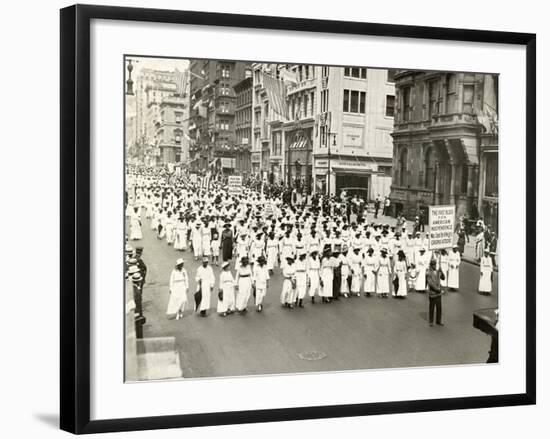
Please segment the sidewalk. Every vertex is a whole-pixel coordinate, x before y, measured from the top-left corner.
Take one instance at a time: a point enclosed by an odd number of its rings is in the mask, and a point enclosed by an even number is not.
[[[475,236],[469,236],[469,242],[467,241],[465,245],[464,253],[462,257],[463,261],[479,266],[479,263],[475,256]],[[368,218],[368,222],[374,221],[375,223],[388,224],[391,226],[395,226],[397,220],[393,217],[380,215],[374,220],[373,213],[369,212]],[[412,233],[413,221],[407,220],[407,231]],[[425,227],[425,233],[429,232],[429,227],[427,224]],[[457,239],[456,233],[454,236],[454,243]],[[495,267],[494,270],[498,272],[498,267]],[[497,264],[498,262],[498,253],[497,255]]]

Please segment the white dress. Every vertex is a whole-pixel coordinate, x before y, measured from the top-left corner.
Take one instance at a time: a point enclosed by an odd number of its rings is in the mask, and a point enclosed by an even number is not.
[[[235,281],[230,271],[223,270],[220,275],[219,284],[219,288],[222,292],[222,300],[218,299],[217,308],[217,312],[221,313],[229,311],[233,311],[235,308]]]
[[[351,292],[355,294],[360,292],[361,288],[362,271],[361,267],[362,257],[358,254],[352,253],[347,260],[349,260],[352,279],[351,284]]]
[[[415,285],[415,291],[426,291],[426,272],[429,260],[424,253],[423,257],[419,252],[416,257],[416,261],[417,277]]]
[[[267,292],[267,282],[270,278],[268,269],[266,265],[260,267],[259,263],[254,265],[253,280],[255,285],[256,291],[255,304],[256,306],[261,305],[265,296]]]
[[[447,285],[449,288],[458,289],[459,287],[459,268],[461,261],[460,254],[457,250],[456,252],[452,251],[449,255],[449,271]]]
[[[179,222],[175,230],[174,249],[179,250],[185,250],[187,247],[187,227],[184,222]]]
[[[215,276],[213,271],[210,266],[205,267],[201,266],[197,270],[196,277],[196,281],[199,287],[200,284],[202,296],[201,302],[199,305],[199,311],[207,311],[210,307],[211,297],[211,293],[214,287],[215,283]]]
[[[390,265],[388,257],[380,257],[378,263],[377,279],[376,294],[388,294],[390,291]]]
[[[130,221],[130,240],[139,240],[143,239],[143,237],[141,229],[141,221],[138,213],[134,212],[131,216]]]
[[[374,293],[376,290],[376,274],[372,272],[378,270],[378,262],[376,257],[367,255],[364,259],[363,264],[363,275],[365,276],[364,287],[364,293]]]
[[[321,292],[321,297],[332,297],[333,293],[333,271],[334,265],[329,258],[323,258],[321,265],[321,279],[323,284]]]
[[[318,258],[314,259],[311,257],[308,258],[307,266],[308,268],[307,273],[309,281],[309,296],[313,298],[315,294],[320,295],[319,289],[320,283],[320,262]]]
[[[237,270],[237,274],[238,290],[236,300],[236,308],[240,311],[244,310],[247,306],[248,301],[251,295],[252,289],[252,272],[249,264],[244,267],[240,266]]]
[[[267,266],[268,270],[273,270],[277,265],[278,248],[278,244],[276,240],[274,239],[268,239],[267,244]]]
[[[491,277],[493,270],[493,266],[492,261],[490,257],[482,256],[480,263],[480,272],[479,289],[478,287],[479,292],[483,292],[490,293],[492,292],[492,281]]]
[[[282,273],[284,278],[281,293],[280,300],[282,304],[290,303],[293,293],[293,281],[295,278],[295,274],[296,270],[294,264],[291,265],[287,264],[283,267]]]
[[[407,282],[406,276],[407,270],[407,266],[406,261],[397,260],[395,263],[394,270],[398,280],[398,290],[393,292],[393,296],[403,296],[401,297],[407,296],[408,287]]]
[[[171,274],[169,284],[170,296],[166,314],[169,315],[173,315],[180,311],[184,311],[188,299],[187,294],[189,284],[188,277],[186,270],[183,268],[182,270],[174,269]]]
[[[447,255],[441,255],[439,263],[439,267],[443,274],[445,278],[446,279],[441,279],[440,283],[441,287],[448,287],[449,264],[449,256]]]
[[[294,263],[296,270],[296,292],[298,299],[302,299],[306,296],[307,290],[307,281],[306,262],[304,261],[298,260]],[[294,301],[295,297],[295,294],[292,298]]]

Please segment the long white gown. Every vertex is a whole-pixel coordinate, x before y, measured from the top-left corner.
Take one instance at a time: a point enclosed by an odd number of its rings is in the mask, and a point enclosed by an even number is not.
[[[139,240],[143,239],[143,237],[141,229],[141,221],[138,213],[134,212],[133,212],[130,219],[130,240]]]
[[[458,289],[459,287],[459,269],[461,261],[460,255],[460,251],[452,251],[449,255],[449,273],[447,285],[449,288]]]
[[[268,239],[267,244],[267,266],[268,270],[273,270],[277,265],[278,247],[278,243],[276,239]]]
[[[397,260],[395,263],[394,270],[398,280],[398,287],[397,291],[394,291],[392,295],[402,297],[408,296],[407,295],[408,288],[406,276],[407,270],[407,265],[406,261]]]
[[[319,286],[320,288],[320,263],[319,258],[314,259],[309,256],[307,264],[308,269],[307,273],[309,281],[309,289],[308,293],[310,297],[314,297],[315,294],[320,295]]]
[[[244,267],[240,266],[237,270],[238,276],[237,275],[238,283],[238,290],[236,300],[236,306],[237,310],[241,311],[245,309],[246,307],[252,292],[252,271],[250,265]]]
[[[492,284],[491,275],[493,271],[493,266],[491,258],[487,256],[482,256],[480,263],[480,272],[479,289],[478,287],[479,292],[492,293]]]
[[[323,258],[321,264],[321,278],[323,285],[321,291],[321,297],[332,297],[333,293],[333,273],[334,265],[332,261],[328,258]]]
[[[380,257],[378,263],[377,279],[376,294],[389,294],[390,290],[390,265],[388,257]]]
[[[296,268],[296,292],[298,299],[302,299],[306,296],[307,290],[307,280],[306,263],[305,261],[297,260],[294,264]],[[295,297],[291,298],[295,300]]]
[[[223,313],[229,311],[233,311],[235,308],[235,280],[229,270],[223,270],[220,275],[219,284],[219,288],[222,292],[222,300],[218,299],[217,308],[217,313]]]
[[[416,256],[416,263],[417,277],[415,285],[415,290],[424,292],[426,289],[426,271],[428,266],[429,260],[426,255],[427,254],[421,255],[419,252]]]
[[[202,295],[202,299],[199,305],[199,311],[205,311],[210,308],[211,298],[211,293],[214,287],[215,281],[215,276],[213,271],[210,266],[205,267],[201,266],[197,270],[196,277],[196,281],[198,285],[200,284],[201,291]]]
[[[269,272],[266,265],[261,266],[255,263],[253,273],[253,279],[256,289],[255,305],[257,306],[262,304],[264,298],[267,292],[267,281],[270,279]]]
[[[184,267],[182,270],[174,269],[171,274],[169,284],[170,296],[166,314],[169,315],[173,315],[180,311],[184,311],[188,299],[187,294],[189,283],[188,276]]]
[[[375,293],[376,289],[376,274],[372,272],[378,270],[378,261],[376,257],[367,255],[363,261],[363,275],[365,276],[364,287],[364,293]]]

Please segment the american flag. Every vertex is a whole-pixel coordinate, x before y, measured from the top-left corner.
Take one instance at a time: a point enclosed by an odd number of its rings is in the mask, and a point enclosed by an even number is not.
[[[262,71],[263,80],[263,84],[267,93],[270,104],[274,111],[285,119],[287,119],[286,89],[283,81],[277,79],[269,75]]]
[[[183,96],[185,93],[187,78],[188,71],[187,70],[184,72],[180,72],[176,67],[175,72],[175,79],[177,90],[176,89],[176,94]]]

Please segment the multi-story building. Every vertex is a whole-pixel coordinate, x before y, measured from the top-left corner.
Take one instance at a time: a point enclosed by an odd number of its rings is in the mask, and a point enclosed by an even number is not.
[[[490,128],[492,121],[496,121],[496,80],[490,75],[472,73],[430,72],[404,70],[396,72],[396,117],[393,135],[394,143],[394,167],[391,198],[396,209],[410,216],[420,212],[426,212],[429,205],[455,205],[457,217],[464,214],[477,216],[480,204],[490,216],[489,222],[496,222],[496,214],[489,212],[491,204],[497,203],[498,134]],[[483,165],[480,179],[480,160]]]
[[[188,130],[187,126],[188,112],[187,99],[181,96],[170,96],[162,99],[159,105],[159,118],[156,122],[156,144],[159,151],[160,163],[187,163],[188,143],[187,139],[184,135]]]
[[[143,160],[149,165],[158,165],[180,161],[182,157],[181,153],[185,138],[181,130],[188,111],[185,100],[179,96],[176,81],[176,75],[174,71],[166,71],[144,68],[140,72],[136,82],[135,100],[136,104],[136,137],[135,141],[143,152]],[[176,114],[181,114],[180,124],[175,124]],[[175,140],[179,133],[179,143]]]
[[[246,72],[246,77],[235,85],[234,88],[236,94],[235,105],[235,120],[236,150],[236,173],[243,175],[250,174],[252,169],[251,162],[252,129],[253,87],[253,79],[251,69]]]
[[[246,76],[246,70],[251,68],[249,64],[242,62],[192,59],[190,63],[190,117],[189,134],[194,145],[190,150],[191,169],[198,170],[210,168],[227,173],[235,172],[236,149],[235,119],[235,103],[236,95],[233,87]]]
[[[316,135],[312,139],[314,191],[322,193],[338,194],[342,189],[347,188],[371,200],[378,195],[384,196],[390,193],[393,145],[391,135],[393,127],[395,92],[392,70],[375,69],[354,67],[340,67],[318,66],[316,72],[316,82],[319,96],[315,107],[318,114],[319,123]],[[305,103],[302,97],[302,108]]]
[[[319,67],[307,65],[290,65],[289,69],[295,81],[288,86],[286,90],[287,97],[288,119],[282,125],[282,132],[284,156],[285,181],[293,186],[304,189],[309,193],[312,187],[313,163],[312,155],[315,141],[318,109],[317,104],[318,79]]]

